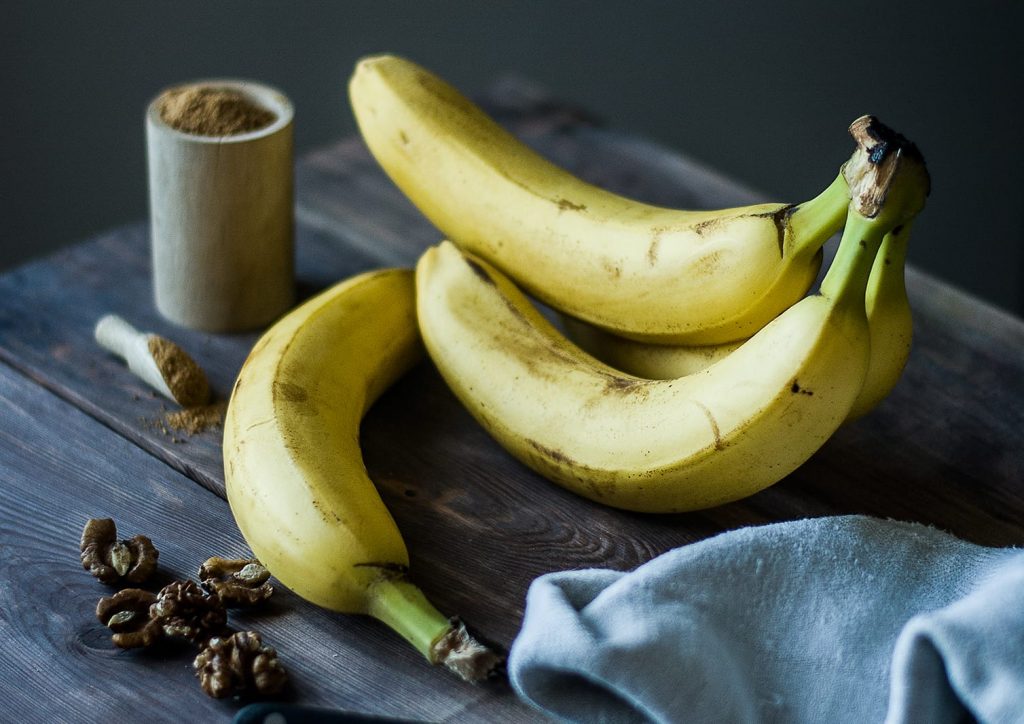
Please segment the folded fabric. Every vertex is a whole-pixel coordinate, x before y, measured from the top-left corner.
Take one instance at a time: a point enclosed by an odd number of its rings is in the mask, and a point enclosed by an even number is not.
[[[583,569],[540,576],[530,587],[523,625],[509,655],[509,675],[518,695],[555,718],[584,722],[929,722],[1024,722],[1024,550],[979,547],[927,526],[854,516],[803,520],[741,529],[670,551],[631,572]]]

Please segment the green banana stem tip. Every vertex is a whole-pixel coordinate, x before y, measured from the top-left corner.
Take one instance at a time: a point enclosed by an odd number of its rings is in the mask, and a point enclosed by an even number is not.
[[[443,665],[466,681],[474,682],[486,679],[498,670],[503,661],[502,657],[474,639],[459,620],[447,618],[432,605],[418,587],[403,577],[383,577],[371,588],[368,614],[381,621],[401,635],[432,663]]]

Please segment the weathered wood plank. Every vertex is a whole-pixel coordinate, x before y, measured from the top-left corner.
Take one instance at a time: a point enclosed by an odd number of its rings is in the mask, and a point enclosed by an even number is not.
[[[87,243],[68,248],[47,259],[22,266],[0,278],[0,293],[7,295],[0,311],[0,358],[25,373],[107,425],[139,443],[166,462],[224,497],[219,429],[191,436],[170,432],[161,424],[166,413],[178,409],[133,376],[121,361],[101,349],[92,338],[95,321],[108,312],[119,314],[141,331],[161,333],[182,345],[207,372],[215,398],[226,399],[241,365],[258,334],[209,334],[173,326],[158,314],[153,303],[146,227],[137,224],[116,230]],[[376,261],[353,250],[338,250],[324,234],[300,226],[297,234],[300,295],[306,296],[343,277],[377,266]]]
[[[0,508],[5,512],[0,519],[0,637],[5,653],[0,659],[0,701],[4,701],[4,721],[227,721],[239,703],[212,700],[203,694],[191,672],[192,651],[184,647],[135,652],[117,650],[93,612],[99,598],[116,590],[99,583],[80,567],[77,540],[88,517],[114,517],[122,535],[149,534],[160,551],[161,583],[193,575],[209,554],[246,556],[247,549],[232,520],[226,503],[27,379],[0,364]],[[474,687],[423,661],[418,653],[374,621],[319,610],[279,587],[266,610],[230,615],[233,626],[257,629],[278,651],[293,679],[289,697],[307,704],[427,720],[491,721],[491,708],[513,718],[530,718],[506,686],[497,683]],[[455,592],[431,585],[429,592],[446,611],[460,601]],[[516,607],[505,604],[494,615],[505,616]]]

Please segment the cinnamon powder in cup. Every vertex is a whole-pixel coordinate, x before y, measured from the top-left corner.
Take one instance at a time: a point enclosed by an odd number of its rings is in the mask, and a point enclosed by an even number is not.
[[[229,136],[251,132],[265,127],[277,120],[274,113],[254,103],[241,93],[235,90],[204,86],[186,86],[165,91],[159,101],[159,110],[161,119],[176,130],[201,136]]]

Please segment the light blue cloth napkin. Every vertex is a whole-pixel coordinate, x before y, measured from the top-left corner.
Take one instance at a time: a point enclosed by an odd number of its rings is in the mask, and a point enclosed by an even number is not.
[[[923,525],[852,516],[805,520],[740,529],[668,552],[631,572],[580,569],[538,577],[529,590],[524,623],[509,655],[509,674],[517,694],[554,717],[583,722],[876,722],[941,724],[971,720],[968,712],[982,722],[1024,722],[1024,550],[982,548]]]

